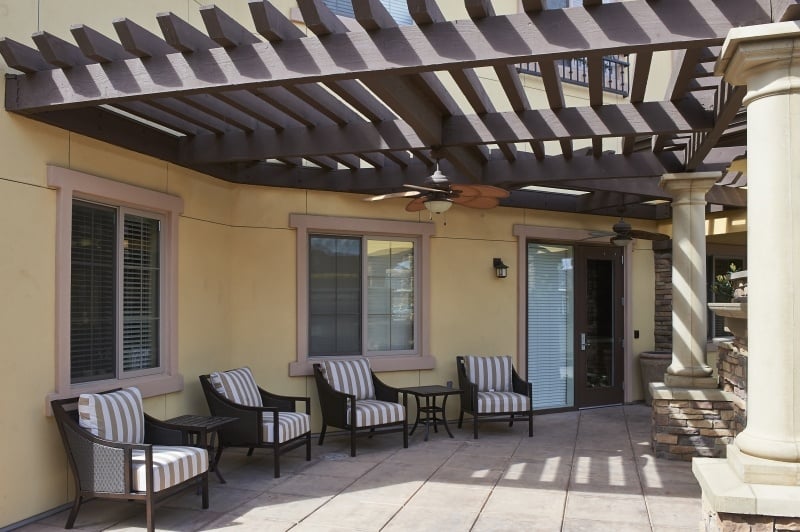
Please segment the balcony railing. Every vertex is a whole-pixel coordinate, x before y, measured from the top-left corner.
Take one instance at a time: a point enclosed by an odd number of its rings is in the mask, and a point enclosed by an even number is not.
[[[629,94],[629,62],[626,60],[627,56],[605,56],[603,60],[603,87],[604,91],[625,96]],[[555,62],[562,81],[579,86],[588,86],[588,64],[586,58],[579,58],[575,59],[562,59]],[[518,64],[517,68],[519,72],[532,75],[540,76],[539,64],[536,62]]]

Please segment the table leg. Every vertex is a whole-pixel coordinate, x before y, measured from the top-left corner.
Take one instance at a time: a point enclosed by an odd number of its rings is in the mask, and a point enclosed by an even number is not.
[[[413,427],[409,432],[409,435],[412,435],[417,427],[419,423],[420,419],[420,402],[419,397],[418,395],[414,395],[416,402],[417,409],[416,414],[416,418]]]
[[[442,414],[442,422],[450,438],[454,438],[452,432],[450,431],[446,417],[446,403],[448,395],[444,395],[443,398],[441,410]]]
[[[208,448],[209,453],[214,453],[213,459],[209,465],[210,470],[214,471],[220,483],[226,483],[226,481],[220,473],[218,464],[222,454],[222,445],[217,446],[216,442],[217,434],[216,430],[211,432]]]

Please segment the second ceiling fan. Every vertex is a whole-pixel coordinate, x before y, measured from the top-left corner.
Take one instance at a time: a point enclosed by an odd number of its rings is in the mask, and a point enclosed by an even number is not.
[[[472,208],[485,209],[496,207],[501,199],[508,197],[510,193],[506,190],[489,185],[476,185],[451,183],[443,173],[439,170],[437,161],[436,169],[432,175],[427,178],[423,186],[404,183],[403,187],[412,189],[408,191],[384,194],[366,198],[365,201],[376,201],[393,198],[413,198],[406,206],[406,210],[410,212],[422,211],[426,209],[435,214],[446,212],[454,204]]]

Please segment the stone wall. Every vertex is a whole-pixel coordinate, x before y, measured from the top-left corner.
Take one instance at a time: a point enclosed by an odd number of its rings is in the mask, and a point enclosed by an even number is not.
[[[734,394],[735,398],[733,402],[734,412],[734,423],[732,427],[736,434],[742,431],[746,425],[747,376],[748,368],[748,356],[747,347],[739,339],[729,342],[721,342],[718,346],[718,357],[717,368],[720,380],[720,388],[725,391]]]
[[[707,501],[703,497],[704,531],[709,532],[777,532],[800,531],[800,519],[789,517],[780,517],[761,515],[718,513],[713,511]]]
[[[673,389],[655,390],[654,393],[652,424],[652,435],[653,449],[657,458],[690,461],[695,456],[710,457],[723,457],[725,445],[732,443],[735,433],[736,414],[730,395],[718,390],[709,390],[703,391],[704,398],[694,398],[688,389],[685,394]]]
[[[663,250],[657,248],[654,242],[655,293],[654,351],[672,351],[672,256],[671,247]]]

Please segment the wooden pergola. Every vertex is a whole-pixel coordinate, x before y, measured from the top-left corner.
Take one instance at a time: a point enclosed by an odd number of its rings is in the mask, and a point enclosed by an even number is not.
[[[584,7],[549,10],[543,0],[522,0],[523,13],[497,16],[489,0],[464,0],[470,20],[446,21],[434,0],[407,0],[414,25],[398,25],[378,0],[352,0],[356,20],[352,25],[333,15],[320,0],[297,1],[310,36],[305,34],[267,0],[248,0],[256,34],[214,5],[199,8],[206,31],[201,31],[170,12],[157,15],[160,37],[125,17],[114,21],[116,40],[82,24],[70,27],[75,45],[44,31],[33,35],[34,48],[7,38],[0,39],[0,54],[17,73],[6,76],[6,110],[235,183],[371,194],[399,191],[404,183],[422,184],[438,158],[452,182],[490,184],[512,191],[502,205],[577,213],[616,214],[623,205],[629,217],[668,219],[670,206],[651,201],[670,198],[657,184],[664,173],[720,170],[723,176],[708,194],[708,202],[725,208],[746,206],[745,176],[727,167],[745,152],[746,120],[742,106],[745,88],[729,86],[712,72],[721,46],[730,28],[800,18],[797,0],[641,0],[604,4],[599,0],[584,0]],[[626,56],[635,64],[626,103],[605,103],[603,61],[607,56]],[[588,68],[588,105],[570,108],[565,101],[558,61],[584,59]],[[644,101],[654,52],[672,50],[680,61],[662,100]],[[521,84],[518,64],[537,63],[548,106],[533,109]],[[503,90],[504,101],[492,100],[475,69],[480,67],[492,68]],[[580,196],[519,189],[532,185],[590,192]],[[455,98],[441,79],[449,75],[465,98]],[[603,150],[603,139],[622,138],[620,151]],[[591,139],[591,148],[573,149],[577,139]]]

